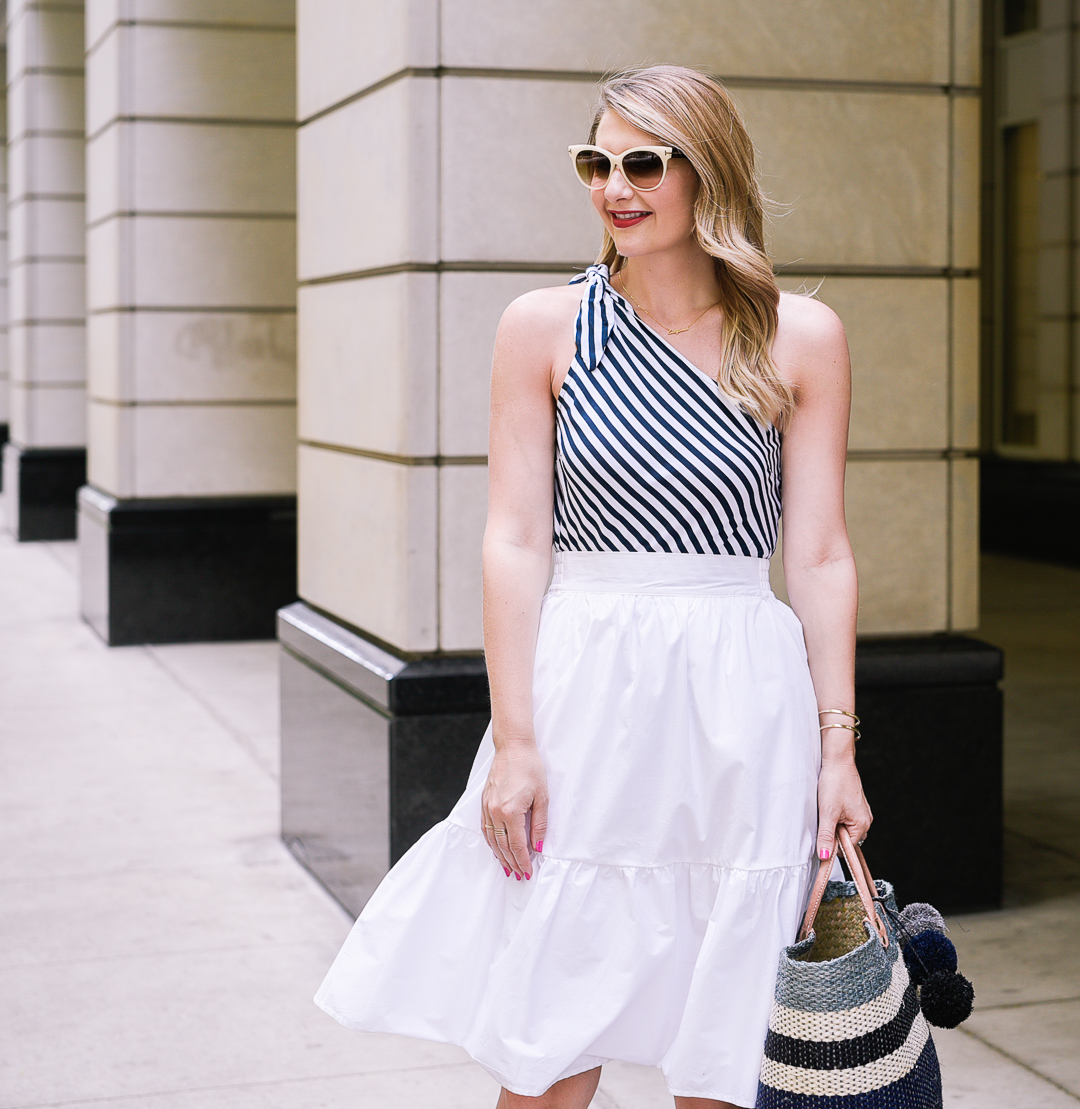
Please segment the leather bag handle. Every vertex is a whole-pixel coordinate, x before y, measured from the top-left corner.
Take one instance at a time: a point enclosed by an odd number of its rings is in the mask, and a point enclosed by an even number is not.
[[[884,947],[888,947],[888,933],[878,913],[873,899],[876,892],[876,887],[861,849],[852,840],[846,826],[838,825],[836,832],[837,842],[851,873],[867,919],[873,927]],[[798,937],[799,941],[805,940],[812,929],[826,889],[834,859],[820,860],[811,896]]]

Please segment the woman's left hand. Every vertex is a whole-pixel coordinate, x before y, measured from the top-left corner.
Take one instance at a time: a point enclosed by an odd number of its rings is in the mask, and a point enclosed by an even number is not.
[[[835,832],[838,825],[844,824],[855,843],[859,843],[865,838],[873,820],[873,816],[863,791],[860,777],[852,755],[823,760],[818,783],[818,818],[817,852],[819,860],[832,858],[835,848]]]

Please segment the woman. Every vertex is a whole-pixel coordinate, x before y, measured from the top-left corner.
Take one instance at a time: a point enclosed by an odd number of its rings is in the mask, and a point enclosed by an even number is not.
[[[484,542],[485,641],[493,714],[462,800],[394,868],[366,907],[317,997],[318,1004],[348,1026],[462,1044],[501,1084],[500,1108],[585,1109],[608,1059],[660,1066],[679,1107],[753,1106],[779,951],[794,940],[815,859],[831,857],[838,822],[861,841],[872,820],[854,763],[854,644],[857,585],[842,509],[850,372],[843,329],[832,311],[810,298],[779,294],[764,248],[762,199],[754,177],[753,149],[731,100],[716,82],[691,70],[657,65],[606,81],[588,146],[570,152],[605,230],[601,262],[569,286],[529,293],[509,306],[498,329],[493,366],[489,516]],[[796,616],[769,589],[767,572],[779,525],[782,470],[785,578]]]

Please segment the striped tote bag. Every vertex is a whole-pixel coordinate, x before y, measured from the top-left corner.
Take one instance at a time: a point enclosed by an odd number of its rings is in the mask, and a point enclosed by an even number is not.
[[[895,918],[896,906],[890,883],[872,880],[862,853],[843,827],[837,836],[853,882],[829,882],[832,860],[821,864],[797,943],[781,951],[775,998],[765,1044],[756,1109],[942,1109],[941,1079],[935,1049],[916,989],[909,976],[891,918]],[[888,911],[882,913],[874,902],[875,895]]]

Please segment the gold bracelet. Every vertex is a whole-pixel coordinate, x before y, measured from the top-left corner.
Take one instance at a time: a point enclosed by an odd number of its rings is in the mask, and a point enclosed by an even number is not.
[[[839,709],[828,709],[818,711],[818,716],[830,714],[838,714],[849,718],[853,720],[857,727],[861,722],[859,718],[855,713]]]
[[[830,729],[841,729],[853,731],[855,742],[861,738],[861,734],[857,727],[845,724],[824,724],[819,729],[820,732]]]

